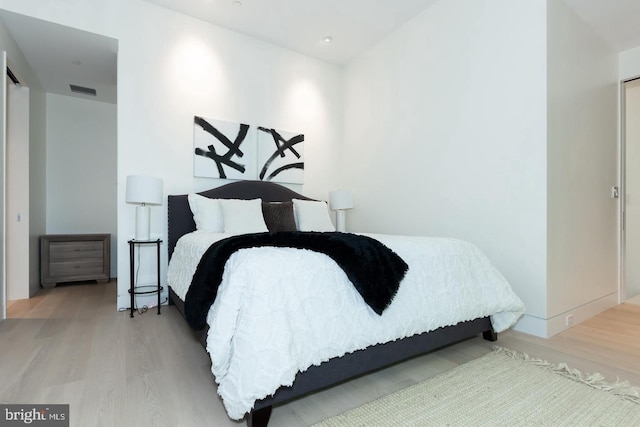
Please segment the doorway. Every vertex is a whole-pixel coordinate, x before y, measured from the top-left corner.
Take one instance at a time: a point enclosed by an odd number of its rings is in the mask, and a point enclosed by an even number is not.
[[[22,139],[29,142],[15,148],[26,162],[25,168],[14,167],[17,178],[5,181],[7,201],[11,192],[20,202],[0,207],[0,214],[5,213],[2,241],[6,241],[4,255],[0,253],[0,259],[13,258],[8,264],[0,267],[0,277],[10,274],[16,279],[0,284],[2,311],[6,315],[7,299],[12,302],[9,317],[40,290],[40,236],[48,234],[87,234],[108,233],[112,235],[111,258],[117,260],[117,196],[116,192],[117,160],[117,59],[118,43],[115,39],[0,9],[0,50],[6,50],[21,84],[18,88],[9,86],[8,101],[24,100],[28,116],[24,123],[29,123]],[[93,93],[73,92],[76,86],[93,89]],[[116,277],[116,263],[112,263],[111,277]],[[8,232],[20,234],[9,242]],[[5,180],[11,166],[2,170]],[[10,104],[8,114],[15,110]],[[9,121],[7,131],[13,127]]]
[[[6,293],[8,308],[12,301],[29,298],[30,294],[29,277],[29,228],[30,224],[29,203],[29,88],[24,85],[11,70],[11,65],[9,59],[7,71],[9,77],[6,83],[6,148],[5,157],[6,161],[5,176],[6,182],[5,201],[6,247],[10,249],[6,251]]]
[[[4,72],[1,105],[0,110],[2,114],[2,175],[0,181],[2,185],[2,195],[0,205],[0,211],[2,219],[2,229],[1,238],[2,244],[0,268],[2,293],[2,305],[0,320],[5,319],[12,300],[29,298],[29,120],[29,89],[21,84],[19,79],[11,69],[6,52],[2,52],[2,68]]]
[[[6,149],[6,84],[2,84],[0,91],[0,321],[6,319],[7,298],[6,291],[6,254],[5,199],[5,187],[6,161],[5,157]],[[3,72],[2,80],[6,82],[7,58],[6,51],[1,51],[0,66]]]
[[[623,137],[622,152],[623,197],[622,232],[623,260],[622,267],[623,283],[622,302],[640,304],[640,252],[640,77],[623,82],[622,92],[623,108],[623,116],[622,133]]]

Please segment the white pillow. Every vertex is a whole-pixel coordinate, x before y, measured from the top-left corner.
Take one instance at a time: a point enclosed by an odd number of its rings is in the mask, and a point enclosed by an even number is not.
[[[224,232],[224,227],[223,216],[218,199],[212,199],[193,193],[188,195],[188,200],[193,216],[196,225],[196,229],[200,230],[216,232]]]
[[[321,232],[336,231],[336,230],[330,218],[327,203],[323,201],[312,201],[296,199],[293,199],[295,220],[299,231],[314,231]]]
[[[245,200],[231,199],[220,199],[220,207],[221,205],[224,221],[224,232],[234,234],[243,234],[250,233],[267,232],[268,230],[264,220],[262,209],[262,199]]]

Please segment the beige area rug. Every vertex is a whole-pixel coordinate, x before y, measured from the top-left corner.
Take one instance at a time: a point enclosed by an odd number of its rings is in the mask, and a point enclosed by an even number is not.
[[[526,426],[640,426],[640,389],[624,382],[606,383],[600,374],[585,375],[563,364],[557,365],[497,346],[493,352],[432,378],[317,424],[318,427],[357,426]]]

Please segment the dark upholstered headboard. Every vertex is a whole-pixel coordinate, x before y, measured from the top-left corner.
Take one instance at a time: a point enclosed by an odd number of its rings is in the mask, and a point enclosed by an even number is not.
[[[223,199],[253,199],[260,198],[265,202],[289,201],[293,199],[312,200],[282,185],[264,181],[240,181],[231,183],[209,190],[197,193],[205,197]],[[188,201],[187,194],[181,195],[172,195],[168,196],[168,254],[170,259],[178,239],[185,234],[189,233],[196,230],[194,219]]]

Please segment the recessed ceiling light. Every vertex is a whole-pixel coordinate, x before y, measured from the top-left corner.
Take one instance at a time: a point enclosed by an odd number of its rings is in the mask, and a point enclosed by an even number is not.
[[[82,64],[80,60],[74,60],[73,59],[72,64],[76,65],[80,65]]]
[[[333,39],[332,38],[331,36],[325,36],[323,40],[326,43],[331,43]]]
[[[238,0],[235,0],[231,3],[235,6],[238,7],[242,6],[242,2]]]

